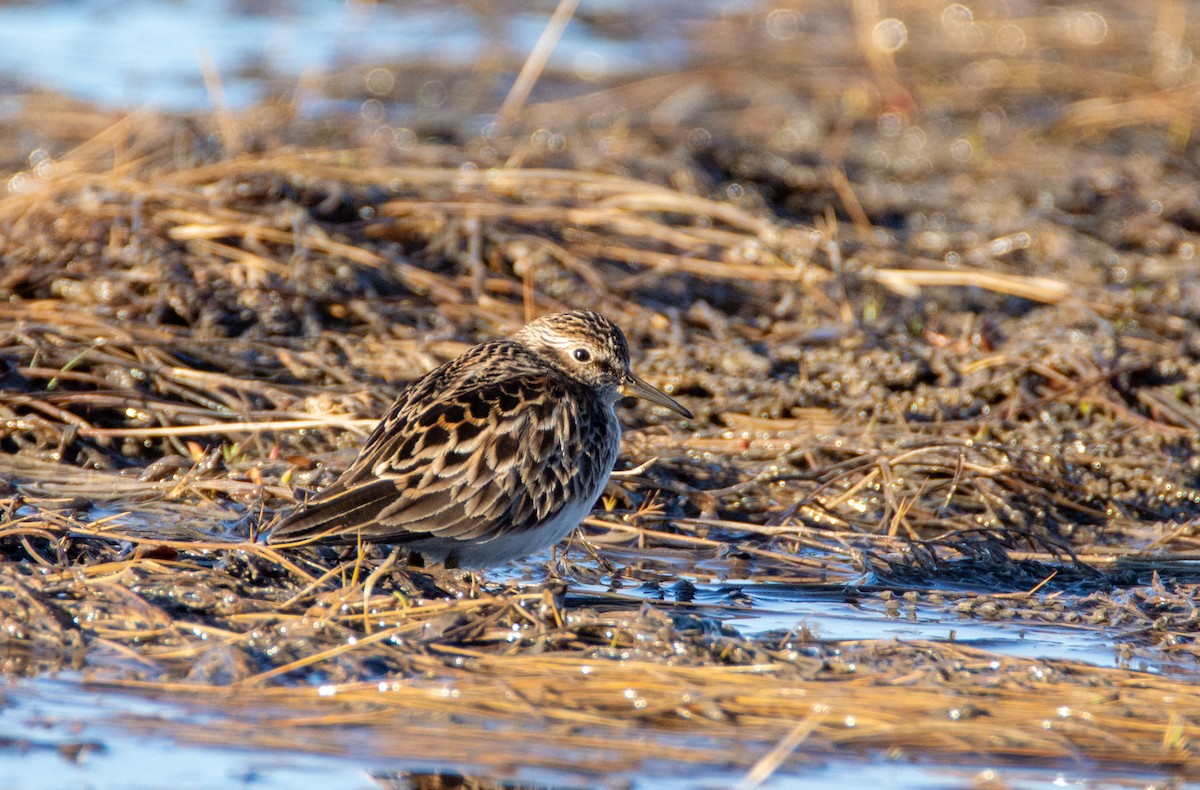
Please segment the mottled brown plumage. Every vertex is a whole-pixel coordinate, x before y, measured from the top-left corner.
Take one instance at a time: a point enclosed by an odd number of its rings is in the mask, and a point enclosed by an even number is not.
[[[346,472],[311,501],[286,515],[267,537],[271,544],[311,539],[333,543],[376,542],[402,544],[430,559],[472,567],[493,565],[555,543],[576,527],[600,495],[615,463],[621,433],[613,406],[623,393],[646,398],[690,418],[687,410],[631,373],[626,338],[610,320],[589,310],[548,316],[533,322],[509,339],[481,344],[412,383],[391,407]]]

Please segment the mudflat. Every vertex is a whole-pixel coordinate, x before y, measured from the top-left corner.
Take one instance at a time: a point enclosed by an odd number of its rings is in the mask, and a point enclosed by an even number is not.
[[[21,93],[0,123],[0,664],[9,678],[56,678],[82,690],[155,698],[195,713],[153,719],[155,734],[219,748],[340,755],[389,781],[428,762],[485,777],[572,785],[732,776],[746,786],[872,764],[910,764],[998,770],[1071,770],[1090,780],[1184,782],[1200,775],[1196,583],[1200,576],[1200,295],[1196,32],[1182,4],[1114,4],[1016,14],[1009,5],[889,4],[888,17],[821,4],[734,12],[695,24],[690,62],[670,71],[587,80],[550,69],[523,106],[492,119],[519,62],[467,75],[430,65],[399,68],[387,92],[353,69],[314,86],[336,102],[314,119],[283,98],[248,110],[198,115],[106,112],[50,93]],[[254,541],[280,511],[337,476],[403,386],[476,343],[509,334],[535,316],[582,307],[600,311],[624,327],[638,373],[696,414],[692,422],[642,402],[618,406],[626,430],[616,478],[571,542],[495,572],[411,566],[388,546],[278,548]],[[369,100],[411,107],[399,120],[337,109]],[[419,99],[431,79],[450,97],[433,108]],[[124,738],[150,723],[127,719]]]

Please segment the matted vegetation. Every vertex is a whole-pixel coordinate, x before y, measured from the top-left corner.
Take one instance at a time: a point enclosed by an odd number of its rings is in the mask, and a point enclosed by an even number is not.
[[[595,780],[613,760],[737,766],[751,786],[780,767],[847,753],[960,760],[963,754],[1044,764],[1077,759],[1200,774],[1196,585],[1200,403],[1195,66],[1169,49],[1196,45],[1193,28],[1154,38],[1172,3],[1012,19],[986,5],[969,18],[898,2],[910,41],[895,58],[869,45],[876,20],[844,17],[842,6],[724,19],[696,32],[713,43],[695,67],[529,107],[512,128],[469,134],[472,108],[398,129],[340,117],[298,120],[284,104],[236,117],[111,116],[36,94],[0,126],[3,151],[38,149],[28,162],[9,161],[0,212],[0,474],[0,657],[12,675],[81,669],[88,682],[203,703],[222,728],[154,721],[184,740],[339,751],[352,731],[379,757],[420,753],[494,774],[525,763]],[[672,420],[644,405],[625,407],[624,469],[573,546],[553,560],[494,575],[411,568],[386,548],[273,550],[251,541],[296,490],[330,481],[405,381],[537,314],[585,305],[605,312],[627,330],[641,374],[695,411],[695,423]],[[731,582],[780,586],[830,608],[860,599],[940,607],[947,624],[1001,620],[1087,629],[1112,646],[1115,666],[1013,658],[949,641],[823,640],[803,628],[754,634],[727,620],[759,605]],[[487,750],[501,729],[507,751]]]

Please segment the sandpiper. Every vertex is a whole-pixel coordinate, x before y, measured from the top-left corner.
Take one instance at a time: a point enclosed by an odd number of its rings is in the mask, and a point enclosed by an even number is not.
[[[594,311],[573,311],[538,318],[509,338],[478,345],[409,385],[368,438],[357,459],[338,479],[312,499],[284,516],[267,537],[270,543],[302,541],[349,544],[361,541],[400,545],[422,555],[425,560],[470,568],[492,566],[555,544],[579,525],[601,494],[617,459],[621,430],[613,407],[622,395],[641,397],[691,419],[689,410],[632,373],[626,337],[614,323]]]

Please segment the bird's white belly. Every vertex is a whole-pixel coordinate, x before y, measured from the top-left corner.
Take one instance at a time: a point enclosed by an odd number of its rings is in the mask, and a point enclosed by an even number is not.
[[[557,543],[574,530],[589,513],[603,488],[603,482],[599,490],[592,495],[568,504],[551,519],[533,529],[522,532],[516,531],[500,535],[492,540],[464,546],[456,551],[461,567],[477,567],[497,564],[535,552]]]
[[[552,518],[532,529],[524,531],[509,531],[487,540],[466,542],[441,539],[415,542],[410,546],[430,562],[445,562],[452,551],[459,566],[465,568],[488,567],[530,554],[557,543],[574,530],[589,513],[605,487],[609,474],[601,477],[595,490],[567,504]]]

